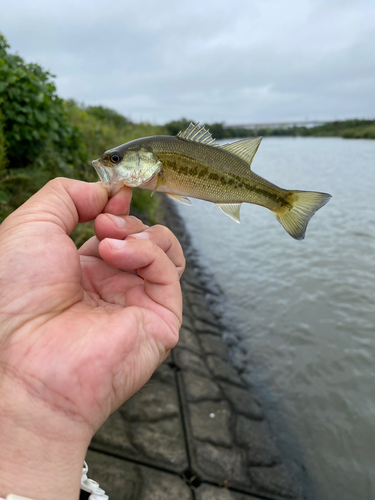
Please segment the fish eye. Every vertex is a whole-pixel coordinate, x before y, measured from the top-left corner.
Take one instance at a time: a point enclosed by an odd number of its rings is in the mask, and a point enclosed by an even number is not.
[[[112,163],[119,163],[121,161],[121,157],[117,154],[112,154],[114,155],[111,155],[110,159]]]

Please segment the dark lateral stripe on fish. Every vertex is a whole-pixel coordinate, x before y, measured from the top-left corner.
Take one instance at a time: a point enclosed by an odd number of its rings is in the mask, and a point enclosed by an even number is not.
[[[183,164],[182,158],[187,162],[191,162],[191,158],[180,155],[180,161],[178,166],[177,161],[163,158],[162,162],[165,168],[173,171],[179,175],[184,175],[187,177],[193,177],[197,179],[202,179],[204,178],[218,182],[224,187],[228,186],[234,189],[245,189],[251,193],[255,193],[268,199],[285,207],[289,207],[293,206],[284,198],[272,193],[266,189],[262,189],[259,185],[254,185],[247,183],[245,178],[239,176],[233,173],[231,174],[219,171],[215,172],[212,172],[212,167],[207,166],[203,167],[196,166],[192,167]]]

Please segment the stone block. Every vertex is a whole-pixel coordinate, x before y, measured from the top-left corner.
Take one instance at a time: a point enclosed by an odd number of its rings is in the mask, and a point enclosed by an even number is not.
[[[181,280],[184,287],[187,284],[194,289],[201,289],[202,287],[201,283],[199,282],[198,282],[196,274],[194,271],[193,266],[189,265],[187,265],[184,272]]]
[[[179,405],[174,374],[172,370],[168,367],[164,366],[165,374],[161,370],[156,373],[154,377],[131,398],[120,407],[119,412],[125,420],[132,421],[155,421],[180,415],[179,414]]]
[[[236,413],[242,414],[250,418],[258,420],[263,420],[263,413],[261,408],[259,404],[249,391],[233,385],[224,382],[220,382],[220,386],[222,389],[225,396],[229,401],[233,407]]]
[[[142,479],[139,471],[139,467],[133,463],[116,458],[100,453],[89,450],[88,451],[85,459],[89,468],[88,473],[89,478],[99,483],[100,488],[104,489],[106,493],[111,499],[122,500],[139,499],[142,488]]]
[[[191,309],[193,316],[193,317],[197,318],[206,323],[216,326],[218,321],[217,319],[209,309],[207,304],[201,304],[199,305],[193,305],[192,304]]]
[[[238,385],[245,385],[233,367],[226,361],[214,355],[208,355],[206,359],[207,364],[213,376],[219,380],[221,380]]]
[[[185,295],[185,297],[190,307],[193,306],[197,306],[198,308],[202,308],[206,309],[207,308],[205,295],[202,291],[195,289],[196,290],[191,290],[187,289]]]
[[[95,445],[99,444],[101,448],[109,451],[114,450],[120,452],[126,456],[134,456],[138,455],[138,451],[132,444],[130,439],[131,433],[131,424],[123,419],[118,409],[111,415],[95,434],[92,441]]]
[[[230,421],[231,413],[229,405],[226,401],[221,401],[217,402],[213,401],[204,401],[196,403],[189,403],[190,424],[193,437],[200,440],[210,442],[216,445],[226,446],[230,447],[234,441],[230,431]]]
[[[259,500],[259,497],[255,497],[249,494],[241,493],[234,492],[227,488],[223,487],[218,487],[204,483],[200,486],[199,486],[195,492],[195,496],[196,500]]]
[[[188,310],[184,307],[183,312],[183,317],[182,326],[190,330],[193,330],[193,325],[191,321],[190,315]]]
[[[132,423],[131,428],[131,441],[133,445],[139,452],[139,454],[147,459],[147,463],[151,463],[158,466],[162,465],[170,470],[184,471],[188,464],[185,441],[180,418],[176,417],[155,422],[148,422]]]
[[[176,364],[181,370],[189,370],[209,378],[210,374],[203,358],[193,353],[186,349],[180,348],[178,345],[173,351]]]
[[[213,354],[223,359],[228,360],[228,349],[219,336],[210,334],[200,335],[200,340],[203,350],[207,354]]]
[[[271,467],[250,467],[249,472],[250,476],[260,493],[265,494],[265,493],[275,495],[289,499],[297,499],[301,498],[301,492],[296,487],[285,465],[282,464]]]
[[[183,326],[182,327],[180,331],[178,346],[181,347],[188,349],[195,353],[200,354],[202,351],[201,345],[200,345],[197,334],[193,331],[188,329]]]
[[[117,500],[193,500],[192,491],[183,481],[178,475],[164,472],[123,460],[88,450],[86,460],[89,467],[88,477],[98,482],[101,488],[105,490],[110,499]]]
[[[193,500],[193,495],[192,491],[179,476],[175,475],[175,476],[153,469],[144,467],[140,469],[143,481],[143,486],[140,500]]]
[[[207,377],[203,377],[192,372],[184,371],[178,376],[181,376],[182,382],[184,387],[184,391],[187,401],[215,400],[222,399],[222,395],[219,387],[217,383]]]
[[[221,330],[219,326],[217,325],[213,325],[201,320],[201,319],[194,317],[192,318],[193,324],[198,333],[210,333],[212,334],[221,336]]]
[[[185,276],[183,276],[181,280],[181,284],[182,290],[184,295],[190,292],[194,293],[195,292],[199,292],[201,291],[200,288],[193,284],[188,282],[185,278]]]
[[[251,420],[242,416],[238,416],[236,424],[236,441],[246,447],[248,451],[247,457],[249,465],[264,465],[269,466],[281,462],[279,452],[273,440],[272,435],[267,423],[264,421]]]
[[[192,457],[192,464],[193,468],[199,475],[203,479],[230,487],[233,482],[245,484],[248,482],[248,473],[246,469],[246,455],[244,450],[235,447],[229,448],[223,447],[200,441],[194,441],[194,447]]]

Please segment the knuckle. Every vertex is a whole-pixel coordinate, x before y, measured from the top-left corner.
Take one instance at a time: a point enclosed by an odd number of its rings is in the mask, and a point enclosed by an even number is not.
[[[127,217],[126,215],[126,220],[130,223],[135,226],[139,226],[146,227],[141,220],[136,217],[132,215],[128,215]]]
[[[63,184],[63,179],[61,177],[57,177],[53,179],[52,178],[49,182],[48,180],[47,186],[48,186],[54,189],[54,188],[59,187]]]
[[[155,232],[159,233],[161,236],[165,236],[170,233],[170,230],[166,227],[162,225],[159,224],[152,226],[152,228],[149,228]]]

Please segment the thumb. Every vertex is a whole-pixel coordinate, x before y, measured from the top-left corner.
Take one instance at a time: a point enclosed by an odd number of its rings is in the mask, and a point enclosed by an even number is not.
[[[1,227],[16,224],[30,222],[53,222],[58,225],[69,235],[79,222],[86,222],[95,219],[97,215],[101,213],[108,200],[108,193],[101,183],[88,183],[76,180],[64,178],[55,178],[49,182],[26,202],[8,217]]]

